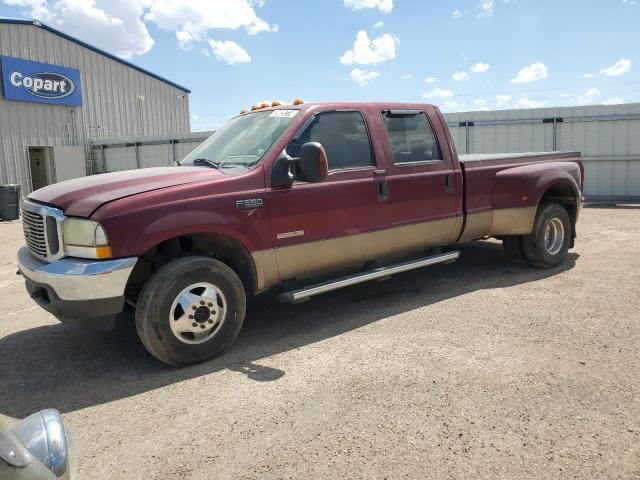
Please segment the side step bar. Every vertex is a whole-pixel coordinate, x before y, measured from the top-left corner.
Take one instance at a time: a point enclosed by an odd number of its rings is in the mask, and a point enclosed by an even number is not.
[[[281,293],[277,297],[278,301],[285,303],[298,303],[308,300],[313,296],[365,282],[378,279],[387,278],[391,275],[424,267],[444,263],[451,263],[458,259],[460,255],[460,251],[453,251],[422,258],[420,259],[407,261],[384,267],[377,268],[316,284],[302,288]]]

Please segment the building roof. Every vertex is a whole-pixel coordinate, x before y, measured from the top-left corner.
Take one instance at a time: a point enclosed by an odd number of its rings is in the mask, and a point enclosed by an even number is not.
[[[81,40],[40,22],[35,20],[0,17],[0,24],[6,24],[29,25],[43,29],[93,51],[145,74],[172,86],[187,93],[191,93],[190,90],[143,68],[136,65],[114,55],[106,51],[91,45]]]

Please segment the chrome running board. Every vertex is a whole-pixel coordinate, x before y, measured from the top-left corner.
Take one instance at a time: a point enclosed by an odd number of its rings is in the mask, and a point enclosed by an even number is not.
[[[392,265],[373,269],[301,288],[281,293],[277,297],[278,301],[285,303],[298,303],[308,300],[313,296],[361,283],[390,277],[391,275],[433,265],[453,262],[458,259],[460,255],[460,251],[453,251],[439,254],[415,260],[406,261]]]

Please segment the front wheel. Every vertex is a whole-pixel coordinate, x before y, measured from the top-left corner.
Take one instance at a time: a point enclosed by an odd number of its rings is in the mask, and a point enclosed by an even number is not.
[[[176,259],[164,265],[153,274],[142,289],[136,308],[136,326],[140,339],[149,352],[160,360],[173,366],[186,366],[210,359],[221,353],[233,343],[240,331],[245,317],[246,301],[244,289],[240,280],[233,270],[221,262],[207,257],[193,256]]]
[[[572,232],[571,220],[566,209],[561,204],[541,204],[538,209],[532,234],[523,236],[522,241],[523,252],[529,264],[542,268],[552,268],[563,262],[567,256],[571,240]]]

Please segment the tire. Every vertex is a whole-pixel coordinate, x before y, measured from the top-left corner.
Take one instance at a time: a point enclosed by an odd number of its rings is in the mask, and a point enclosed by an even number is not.
[[[234,342],[240,331],[244,320],[246,308],[246,295],[242,284],[235,272],[222,262],[204,256],[192,256],[176,259],[166,264],[156,271],[144,285],[137,303],[135,321],[139,338],[150,353],[163,362],[176,367],[196,364],[210,359],[222,353]]]
[[[522,236],[522,245],[525,257],[530,265],[542,268],[552,268],[560,264],[566,259],[571,241],[572,231],[571,221],[567,211],[561,204],[541,204],[537,211],[532,234]]]
[[[525,264],[526,260],[523,249],[522,242],[522,236],[508,236],[503,238],[503,249],[506,256],[509,260],[516,263]]]

